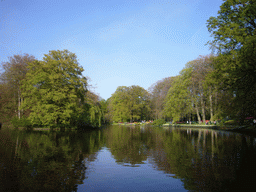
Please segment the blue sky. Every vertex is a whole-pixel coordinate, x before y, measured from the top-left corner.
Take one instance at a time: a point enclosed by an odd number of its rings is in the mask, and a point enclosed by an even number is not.
[[[216,16],[220,6],[223,2],[222,0],[104,0],[9,0],[0,0],[0,62],[5,61],[15,54],[28,53],[41,60],[51,50],[60,50],[67,49],[77,55],[79,62],[84,68],[83,75],[90,78],[91,90],[98,94],[104,99],[108,99],[118,86],[125,86],[138,85],[147,89],[154,83],[164,78],[177,75],[187,62],[195,59],[200,55],[206,55],[210,53],[209,47],[205,45],[211,38],[206,26],[206,21],[211,16]]]

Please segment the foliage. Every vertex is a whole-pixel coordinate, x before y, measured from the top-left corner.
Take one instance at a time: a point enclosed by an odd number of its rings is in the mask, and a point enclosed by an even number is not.
[[[41,124],[51,126],[69,126],[72,121],[71,120],[83,112],[83,104],[85,97],[86,87],[87,83],[86,78],[82,76],[83,68],[78,63],[75,54],[66,50],[62,51],[59,50],[55,51],[49,51],[49,54],[45,54],[43,61],[35,61],[28,64],[28,71],[25,78],[22,82],[22,95],[25,99],[21,107],[26,110],[31,110],[29,118],[33,124]]]
[[[129,87],[123,86],[119,86],[115,92],[111,97],[109,100],[108,113],[110,114],[108,114],[112,121],[119,122],[135,121],[140,120],[144,120],[149,118],[150,107],[149,104],[150,100],[149,99],[149,94],[146,90],[139,86],[133,86]]]
[[[181,75],[174,80],[172,87],[169,90],[165,100],[165,108],[164,108],[166,116],[171,118],[174,121],[179,121],[179,119],[183,117],[187,114],[190,109],[190,108],[189,104],[192,103],[188,100],[190,100],[188,89],[187,90],[188,85],[188,81],[184,79],[185,78]]]
[[[162,118],[164,115],[164,100],[168,92],[168,91],[172,85],[174,80],[177,77],[168,77],[158,81],[152,85],[151,86],[149,89],[150,95],[150,102],[152,117],[157,119],[158,118]]]
[[[154,126],[161,126],[167,122],[163,119],[156,119],[158,120],[154,120],[152,124]]]
[[[84,122],[89,122],[86,124],[88,124],[95,127],[100,127],[102,122],[104,121],[104,113],[103,109],[102,102],[99,101],[99,96],[98,96],[92,92],[91,91],[87,91],[86,93],[86,97],[85,102],[87,104],[88,110],[85,110],[85,114],[83,114],[87,117],[89,117],[89,119],[84,119]]]
[[[206,119],[216,120],[216,119],[225,117],[229,115],[226,108],[230,107],[233,96],[229,91],[223,90],[218,90],[220,82],[211,76],[215,75],[213,74],[215,62],[217,61],[216,56],[212,55],[208,55],[204,56],[200,56],[196,59],[188,62],[185,67],[181,72],[180,70],[180,75],[174,80],[165,99],[164,109],[166,116],[173,119],[173,121],[195,120],[195,115],[201,124],[201,118],[204,124]]]
[[[1,115],[0,120],[6,122],[14,116],[16,115],[20,118],[25,111],[21,111],[20,107],[22,102],[23,102],[23,98],[21,96],[21,83],[24,78],[25,78],[28,68],[27,69],[28,63],[29,63],[35,60],[35,57],[31,55],[27,54],[21,54],[19,55],[15,55],[11,57],[8,57],[8,61],[5,62],[1,62],[1,67],[3,71],[0,75],[0,113]]]
[[[31,128],[32,126],[32,125],[29,119],[25,117],[21,117],[20,119],[16,116],[14,116],[11,120],[11,122],[14,128],[18,128],[20,127],[27,128]]]
[[[218,59],[214,66],[214,79],[222,83],[218,90],[227,90],[236,97],[232,100],[232,104],[227,108],[236,118],[240,118],[241,124],[243,121],[245,116],[250,115],[256,115],[256,96],[255,92],[256,84],[256,71],[255,64],[256,46],[255,48],[256,40],[255,34],[256,22],[256,2],[243,0],[239,1],[233,0],[225,0],[221,6],[217,17],[210,17],[207,23],[208,30],[214,38],[214,40],[208,43],[212,48],[218,51]]]

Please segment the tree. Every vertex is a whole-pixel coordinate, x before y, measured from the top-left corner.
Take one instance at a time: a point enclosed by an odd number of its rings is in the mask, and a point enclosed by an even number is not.
[[[245,116],[250,115],[256,116],[256,96],[255,92],[256,84],[256,45],[255,29],[256,27],[256,1],[240,0],[226,0],[221,6],[217,17],[210,17],[207,21],[207,26],[209,31],[214,38],[213,41],[208,42],[213,50],[218,49],[218,59],[214,67],[214,72],[216,79],[219,78],[219,81],[223,82],[222,86],[218,89],[227,90],[235,96],[232,103],[233,109],[234,109],[233,114],[243,122]]]
[[[159,119],[163,118],[164,112],[164,100],[168,92],[168,91],[172,85],[173,81],[174,81],[175,77],[168,77],[154,83],[150,88],[149,87],[151,106],[152,114],[154,118],[155,119]]]
[[[128,87],[124,86],[119,86],[110,98],[109,105],[109,112],[111,117],[109,118],[113,121],[118,122],[126,122],[128,121],[130,117],[128,105],[127,105],[129,98],[128,91]]]
[[[139,86],[134,86],[134,85],[129,87],[123,86],[119,86],[115,92],[111,97],[109,103],[109,111],[112,121],[119,122],[124,122],[137,120],[148,119],[150,109],[149,104],[150,101],[148,92],[146,90]]]
[[[189,84],[189,79],[187,78],[183,78],[185,77],[183,74],[184,70],[182,71],[181,71],[179,76],[176,77],[172,85],[169,90],[165,100],[164,110],[167,117],[171,118],[174,122],[179,121],[179,120],[187,115],[191,109],[191,102],[189,94],[188,86]]]
[[[82,76],[83,69],[78,63],[76,55],[66,50],[62,51],[59,50],[55,51],[49,51],[49,54],[44,55],[43,61],[35,61],[28,64],[28,71],[24,80],[22,80],[22,95],[25,99],[22,105],[22,109],[29,109],[31,112],[29,118],[33,124],[41,125],[47,125],[51,127],[56,126],[68,126],[72,119],[76,119],[77,116],[83,112],[83,106],[87,83],[86,78]]]
[[[196,59],[187,63],[185,68],[191,68],[191,70],[188,76],[189,79],[190,77],[190,84],[188,88],[190,89],[191,97],[193,103],[191,104],[194,106],[199,122],[201,121],[201,118],[199,114],[200,113],[202,117],[203,123],[205,123],[206,118],[208,110],[210,113],[210,119],[213,120],[213,93],[215,84],[211,83],[206,83],[209,81],[206,81],[207,75],[211,72],[212,68],[212,63],[214,56],[212,55],[208,55],[206,56],[200,56]]]
[[[29,63],[35,60],[35,57],[31,55],[27,54],[15,55],[11,57],[8,57],[8,61],[4,62],[1,63],[1,67],[4,71],[0,76],[1,91],[0,106],[1,114],[3,114],[3,116],[6,116],[6,120],[14,115],[17,115],[19,119],[21,116],[21,103],[23,102],[23,98],[21,96],[21,83],[24,78],[25,78],[28,68],[27,69],[28,63]]]
[[[88,106],[88,113],[90,114],[84,114],[88,117],[90,117],[88,122],[88,119],[87,121],[88,123],[87,124],[97,127],[100,127],[102,122],[104,119],[104,112],[101,103],[99,99],[99,96],[92,92],[88,90],[86,93],[86,97],[85,102]],[[86,120],[84,121],[86,122]]]
[[[178,120],[182,118],[188,119],[192,119],[195,113],[200,124],[202,119],[204,123],[209,116],[211,120],[214,120],[214,114],[217,110],[217,102],[220,98],[220,95],[223,95],[223,93],[218,93],[216,89],[216,82],[211,79],[209,74],[213,71],[212,67],[215,57],[212,55],[208,55],[206,56],[199,56],[198,58],[187,63],[185,67],[180,73],[179,78],[175,81],[173,83],[167,95],[165,102],[165,111],[168,116]],[[221,97],[222,100],[225,97]]]
[[[128,95],[130,96],[129,102],[128,100],[130,112],[130,121],[148,119],[150,111],[150,106],[149,93],[143,88],[142,87],[133,85],[133,87],[132,85],[128,91]]]

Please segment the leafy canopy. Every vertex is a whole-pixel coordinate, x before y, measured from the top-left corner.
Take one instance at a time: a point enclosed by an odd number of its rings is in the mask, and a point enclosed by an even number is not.
[[[62,51],[59,50],[55,51],[49,51],[49,54],[45,54],[43,61],[36,61],[28,64],[28,71],[25,78],[22,82],[23,96],[25,100],[22,107],[31,111],[29,118],[33,124],[40,124],[54,126],[67,125],[70,123],[71,119],[82,112],[82,102],[83,104],[87,83],[86,78],[82,76],[83,69],[78,63],[76,55],[66,50]]]

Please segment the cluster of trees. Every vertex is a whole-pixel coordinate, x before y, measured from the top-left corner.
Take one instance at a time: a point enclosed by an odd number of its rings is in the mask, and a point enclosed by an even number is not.
[[[207,22],[207,26],[209,31],[214,38],[213,41],[208,42],[212,49],[217,51],[217,57],[211,77],[217,82],[219,90],[223,90],[233,95],[230,107],[223,108],[224,111],[232,111],[231,115],[239,119],[242,123],[246,116],[256,116],[256,64],[256,37],[255,33],[256,23],[256,1],[240,0],[241,1],[232,0],[226,0],[221,6],[217,17],[211,17]]]
[[[208,43],[215,54],[200,57],[187,63],[184,69],[175,77],[165,98],[163,108],[160,108],[161,113],[176,121],[183,119],[190,120],[194,119],[205,122],[205,119],[215,120],[229,117],[237,120],[242,124],[246,117],[256,116],[256,60],[256,38],[255,34],[256,22],[256,1],[244,1],[226,0],[221,6],[217,17],[211,17],[207,22],[207,26],[209,31],[214,38],[213,41],[209,41]],[[161,97],[157,97],[157,101],[161,104]],[[154,90],[157,92],[156,85]],[[155,105],[158,103],[153,101]]]
[[[14,116],[18,117],[27,116],[33,125],[56,126],[76,126],[80,124],[99,126],[107,121],[112,122],[123,122],[154,119],[161,119],[177,121],[182,120],[194,120],[205,123],[206,119],[214,120],[221,119],[228,116],[234,119],[239,119],[242,124],[247,116],[256,116],[256,64],[256,39],[255,35],[256,19],[256,2],[243,0],[239,1],[233,0],[225,0],[221,6],[217,17],[210,17],[207,21],[207,27],[214,39],[208,43],[215,54],[200,56],[196,59],[188,62],[179,75],[162,79],[151,86],[148,91],[139,86],[120,86],[107,101],[101,100],[97,95],[87,90],[87,79],[82,76],[83,69],[77,62],[76,55],[66,50],[62,51],[50,51],[40,62],[28,54],[11,56],[8,62],[2,63],[4,71],[0,75],[0,113],[3,114],[0,121],[6,120]]]
[[[119,86],[116,90],[108,100],[108,107],[107,114],[106,114],[109,121],[119,122],[123,122],[143,120],[149,119],[150,113],[150,102],[149,93],[143,88],[142,87],[133,85],[133,86],[128,87],[124,86]]]
[[[9,57],[9,61],[2,63],[3,72],[1,73],[0,80],[1,93],[0,98],[0,112],[2,115],[0,120],[5,122],[15,117],[19,119],[27,119],[31,126],[67,127],[92,126],[100,126],[104,116],[101,107],[101,103],[98,96],[92,92],[88,90],[87,78],[82,75],[83,69],[78,63],[76,55],[66,50],[58,51],[49,51],[49,54],[45,54],[42,61],[36,60],[35,57],[27,54],[23,55],[14,55],[13,57]]]
[[[178,76],[166,78],[152,85],[149,89],[149,104],[151,111],[149,118],[154,119],[165,118],[163,119],[176,121],[183,120],[195,120],[200,122],[204,122],[208,119],[212,120],[222,119],[228,116],[233,119],[237,119],[242,124],[246,117],[256,116],[256,54],[256,38],[255,34],[256,22],[256,2],[244,0],[239,1],[231,0],[225,0],[221,6],[217,17],[210,17],[207,21],[207,26],[209,31],[213,37],[213,40],[208,42],[213,52],[211,55],[201,56],[187,63],[185,67]],[[113,119],[121,121],[132,119],[132,113],[127,102],[118,102],[123,93],[122,88],[114,94],[111,102]],[[139,119],[140,115],[135,117]]]
[[[222,90],[218,89],[219,84],[211,77],[214,67],[214,63],[217,57],[212,55],[208,55],[206,56],[201,56],[194,60],[187,63],[184,69],[182,70],[173,83],[172,86],[169,90],[165,100],[164,108],[164,112],[166,116],[170,118],[174,121],[179,121],[180,119],[191,120],[197,120],[205,123],[206,119],[210,119],[211,121],[228,116],[230,114],[224,110],[225,106],[229,108],[231,104],[230,102],[234,96],[227,91]]]

